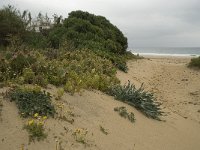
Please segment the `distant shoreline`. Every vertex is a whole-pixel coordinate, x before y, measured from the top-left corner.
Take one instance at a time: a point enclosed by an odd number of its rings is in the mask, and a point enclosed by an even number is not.
[[[139,54],[139,56],[150,57],[181,57],[188,58],[199,57],[200,55],[190,54],[167,54],[155,53],[134,53],[132,54],[138,55]]]
[[[147,48],[149,47],[144,48],[142,47],[138,48],[140,47],[136,48],[129,49],[129,51],[130,51],[134,54],[138,54],[142,56],[152,56],[161,57],[159,56],[164,57],[162,56],[167,57],[165,56],[170,57],[196,57],[200,56],[200,47],[186,47],[188,48],[184,47],[154,47],[156,48],[151,47]]]

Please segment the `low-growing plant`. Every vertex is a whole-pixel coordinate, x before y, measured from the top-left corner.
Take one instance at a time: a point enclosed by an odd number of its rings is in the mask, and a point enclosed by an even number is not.
[[[44,75],[36,75],[34,78],[34,79],[33,83],[41,86],[46,88],[48,84],[48,79],[46,79]]]
[[[57,91],[57,94],[56,99],[59,100],[61,99],[64,94],[64,89],[63,88],[59,88]]]
[[[60,103],[60,102],[56,104],[55,103],[56,108],[57,116],[58,114],[58,119],[69,122],[71,124],[75,123],[74,122],[74,118],[75,114],[72,112],[70,107],[68,106],[67,108],[66,105],[64,103]]]
[[[51,98],[50,93],[43,91],[41,91],[41,88],[37,86],[32,88],[30,87],[17,87],[13,89],[8,92],[8,97],[9,97],[11,101],[15,101],[19,110],[20,114],[24,114],[21,116],[25,117],[32,116],[34,115],[32,114],[39,113],[39,115],[48,116],[46,115],[54,116],[55,111],[54,107],[51,103]]]
[[[192,58],[188,66],[191,67],[195,67],[200,69],[200,56],[196,58]]]
[[[118,112],[121,117],[127,118],[130,122],[134,123],[135,121],[135,117],[133,112],[128,113],[126,109],[126,107],[122,107],[124,106],[120,107],[116,107],[115,106],[114,111]]]
[[[135,120],[135,116],[133,112],[129,113],[128,117],[129,121],[133,122],[134,123],[136,119]]]
[[[2,59],[2,63],[0,65],[0,81],[4,82],[8,80],[21,85],[26,84],[36,84],[45,87],[50,83],[56,86],[62,86],[66,92],[73,94],[76,92],[81,92],[82,89],[96,89],[105,92],[113,85],[120,83],[116,76],[116,69],[112,62],[105,58],[98,55],[94,52],[90,50],[86,49],[71,51],[65,51],[61,49],[60,53],[56,57],[56,59],[46,57],[45,54],[48,52],[44,52],[37,50],[32,51],[24,53],[14,52],[10,52],[14,55],[8,61],[3,55]],[[18,71],[18,66],[11,62],[17,58],[16,64],[17,62],[21,67],[21,71]],[[29,56],[33,61],[28,62],[27,59]],[[20,61],[19,58],[24,58]]]
[[[101,126],[100,124],[100,131],[106,135],[108,134],[107,128],[106,130],[103,126]]]
[[[0,122],[2,118],[1,119],[1,115],[3,104],[1,98],[0,101]]]
[[[38,141],[45,139],[47,136],[48,135],[44,132],[45,128],[44,130],[44,125],[46,117],[44,116],[45,117],[38,116],[37,112],[34,116],[36,118],[34,119],[29,120],[27,124],[24,126],[24,130],[25,129],[28,131],[29,135],[29,140],[30,142],[33,141],[37,140]],[[40,117],[42,118],[39,118]]]
[[[17,74],[21,74],[24,68],[28,67],[36,61],[37,60],[30,55],[28,53],[27,55],[22,52],[16,52],[12,59],[11,58],[10,62],[11,74],[12,72],[11,76],[13,77]]]
[[[114,66],[120,70],[124,72],[127,72],[128,70],[128,68],[126,62],[128,57],[125,56],[127,55],[119,55],[109,52],[97,50],[94,52],[99,56],[105,58],[109,60],[113,63]]]
[[[83,128],[78,128],[73,132],[72,136],[73,135],[76,141],[84,144],[86,143],[86,137],[88,132],[87,129]]]
[[[144,91],[143,85],[143,83],[139,89],[136,89],[135,85],[131,84],[129,80],[128,83],[129,84],[123,86],[119,85],[113,86],[108,94],[115,97],[115,99],[119,100],[128,104],[134,107],[139,110],[148,117],[151,118],[158,120],[160,120],[159,115],[160,117],[163,113],[161,110],[160,105],[162,105],[158,102],[156,100],[152,93],[151,93]]]
[[[31,70],[33,69],[28,68],[24,68],[23,71],[22,76],[24,77],[24,81],[25,83],[29,83],[29,84],[33,83],[35,77],[35,73]]]

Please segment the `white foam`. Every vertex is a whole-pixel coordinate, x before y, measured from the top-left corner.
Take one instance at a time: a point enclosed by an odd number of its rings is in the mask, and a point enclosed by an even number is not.
[[[172,57],[170,56],[175,57],[196,57],[200,56],[200,55],[190,54],[167,54],[153,53],[134,53],[136,52],[132,53],[136,55],[139,54],[141,56],[164,56],[162,57],[167,56],[169,56]]]

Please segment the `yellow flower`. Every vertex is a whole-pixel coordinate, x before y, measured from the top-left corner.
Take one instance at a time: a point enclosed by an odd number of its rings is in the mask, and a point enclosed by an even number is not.
[[[43,126],[41,125],[43,125],[45,124],[41,121],[40,120],[39,125]]]
[[[46,120],[47,118],[47,116],[43,116],[43,120]]]
[[[28,123],[28,125],[32,125],[34,122],[34,120],[30,120]]]
[[[34,117],[37,118],[39,114],[37,112],[36,114],[35,112]]]

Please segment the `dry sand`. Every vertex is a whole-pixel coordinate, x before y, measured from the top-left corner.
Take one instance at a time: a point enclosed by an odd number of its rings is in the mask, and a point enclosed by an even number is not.
[[[127,74],[120,72],[117,74],[123,85],[128,79],[138,87],[143,83],[146,89],[155,93],[156,96],[161,103],[164,111],[167,112],[167,116],[161,117],[166,121],[158,121],[150,119],[146,117],[135,109],[121,102],[115,100],[111,97],[97,91],[85,91],[81,96],[77,94],[73,96],[66,94],[58,101],[54,100],[54,104],[63,103],[64,105],[64,109],[72,112],[76,115],[71,119],[75,119],[73,125],[66,121],[55,119],[48,119],[45,126],[48,137],[45,141],[28,144],[28,135],[26,131],[22,130],[24,123],[28,121],[20,118],[15,104],[5,100],[0,96],[0,100],[3,104],[2,111],[0,117],[2,120],[0,123],[0,150],[20,150],[21,145],[24,144],[26,149],[31,150],[56,150],[56,139],[60,142],[61,147],[65,150],[87,149],[96,150],[200,150],[200,72],[194,70],[188,69],[186,65],[190,60],[187,58],[172,58],[158,58],[144,59],[136,61],[132,61],[128,62],[129,70]],[[121,117],[115,112],[112,110],[118,106],[125,106],[128,111],[134,112],[136,120],[134,124]],[[86,137],[86,144],[77,143],[71,133],[77,128],[87,128],[88,134]],[[57,89],[53,86],[49,86],[48,91],[55,95]],[[107,130],[108,134],[106,135],[100,131],[100,126],[104,127]],[[0,92],[5,92],[6,88],[2,88]]]

